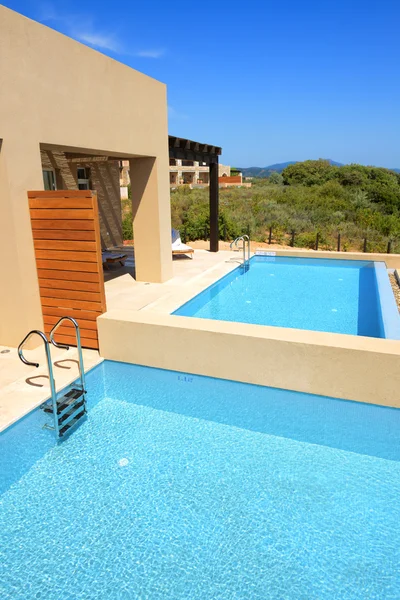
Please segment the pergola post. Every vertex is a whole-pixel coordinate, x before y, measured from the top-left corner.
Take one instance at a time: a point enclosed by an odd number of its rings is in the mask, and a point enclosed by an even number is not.
[[[218,165],[218,156],[210,160],[209,171],[209,195],[210,217],[210,252],[218,252],[219,248],[219,187],[218,176],[219,172]]]

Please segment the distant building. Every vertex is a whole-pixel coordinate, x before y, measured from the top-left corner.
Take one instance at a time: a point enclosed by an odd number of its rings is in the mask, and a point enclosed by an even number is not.
[[[205,187],[209,185],[209,168],[206,164],[195,161],[179,159],[170,159],[169,172],[169,184],[172,189],[181,185],[188,185],[191,187]],[[251,187],[250,183],[243,183],[242,173],[235,170],[233,175],[230,166],[219,164],[219,184],[221,188],[232,187],[240,187],[238,186]],[[120,161],[120,177],[121,199],[128,199],[128,187],[130,182],[129,173],[129,161]]]
[[[209,186],[209,167],[203,163],[196,161],[174,159],[170,159],[169,174],[171,187],[176,187],[180,185],[187,184],[194,186]],[[219,164],[219,179],[223,176],[230,177],[230,166]]]

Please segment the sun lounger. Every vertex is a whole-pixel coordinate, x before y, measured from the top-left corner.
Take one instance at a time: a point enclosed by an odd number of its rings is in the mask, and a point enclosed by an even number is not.
[[[179,231],[172,229],[171,233],[172,235],[172,254],[175,255],[183,254],[184,255],[191,255],[191,258],[193,258],[194,249],[187,245],[182,242]]]
[[[119,262],[123,267],[125,264],[125,262],[127,258],[127,254],[111,252],[112,251],[102,251],[102,257],[103,267],[108,268],[108,264],[113,264]]]

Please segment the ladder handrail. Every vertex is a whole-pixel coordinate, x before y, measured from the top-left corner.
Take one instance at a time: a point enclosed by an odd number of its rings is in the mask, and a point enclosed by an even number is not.
[[[54,335],[59,326],[61,325],[64,320],[68,320],[74,325],[75,329],[75,333],[77,342],[78,356],[78,362],[80,378],[83,390],[86,391],[83,357],[82,352],[79,324],[77,322],[73,317],[65,316],[60,318],[50,331],[50,341],[54,346],[58,348],[62,348],[68,350],[69,346],[65,344],[60,344],[54,340]]]
[[[39,330],[31,330],[25,337],[19,345],[18,348],[18,356],[23,363],[29,366],[39,367],[39,363],[28,361],[23,354],[23,348],[26,342],[34,335],[39,335],[44,343],[46,355],[49,377],[51,394],[52,406],[54,417],[54,427],[58,438],[59,432],[58,422],[56,417],[57,413],[57,396],[52,364],[50,348],[50,345],[48,340],[44,333]]]
[[[249,263],[250,259],[250,238],[247,234],[243,234],[243,235],[238,237],[234,240],[231,242],[230,246],[231,250],[233,245],[235,245],[239,250],[238,246],[238,242],[241,241],[243,242],[243,265],[245,265],[246,261],[246,242],[247,244],[248,255],[247,260]]]

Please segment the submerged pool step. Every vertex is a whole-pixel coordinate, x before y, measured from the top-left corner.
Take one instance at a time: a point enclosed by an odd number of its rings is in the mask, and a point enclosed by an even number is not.
[[[57,399],[57,414],[60,416],[66,412],[79,398],[84,397],[84,390],[80,388],[73,388],[64,395]],[[47,405],[43,408],[45,412],[52,413],[53,411],[51,405]]]
[[[73,387],[66,393],[57,399],[57,416],[59,435],[61,437],[71,430],[81,419],[86,413],[86,407],[85,390],[80,387]],[[51,404],[46,404],[43,408],[44,412],[51,414],[53,414],[53,408]]]
[[[68,419],[66,424],[62,424],[64,425],[59,429],[59,433],[60,437],[62,437],[73,429],[82,419],[86,414],[85,406],[83,406],[80,411],[76,411],[73,416],[72,414],[70,419],[72,420]]]

